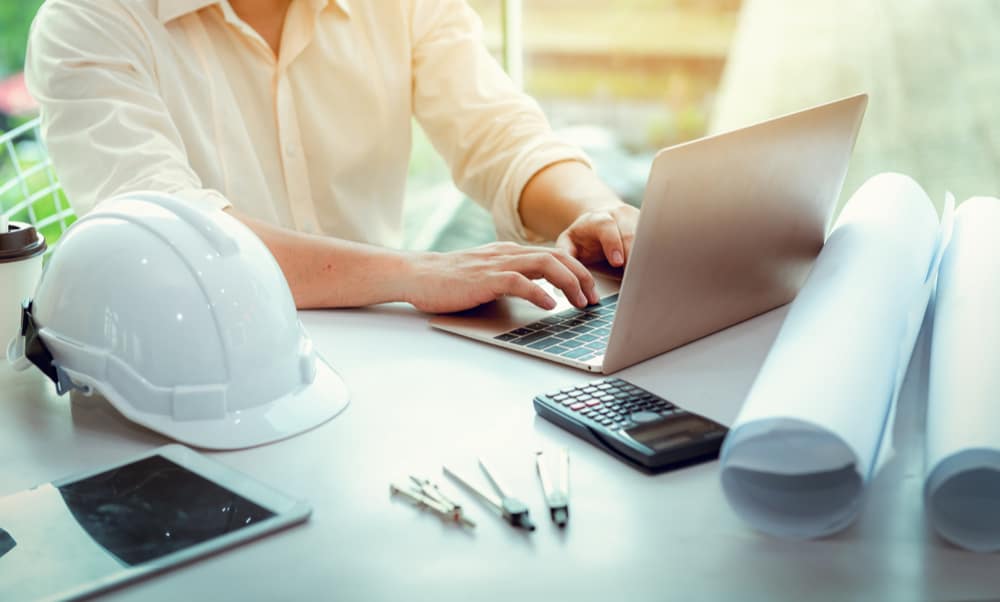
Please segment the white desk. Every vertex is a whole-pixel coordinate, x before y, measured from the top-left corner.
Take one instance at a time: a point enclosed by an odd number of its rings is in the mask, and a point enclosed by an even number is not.
[[[902,398],[896,429],[898,455],[873,483],[861,520],[846,532],[821,541],[787,543],[750,531],[729,509],[718,485],[717,462],[652,477],[642,474],[535,416],[530,399],[536,394],[589,379],[588,374],[428,329],[424,318],[402,305],[374,309],[301,314],[319,349],[344,376],[354,394],[351,406],[331,422],[290,440],[250,450],[213,454],[217,459],[314,504],[313,518],[305,525],[115,592],[108,599],[155,601],[289,599],[374,600],[859,600],[978,599],[1000,597],[1000,557],[961,552],[930,533],[921,511],[923,411],[927,345],[920,341]],[[167,441],[117,416],[104,402],[59,399],[39,373],[13,373],[5,365],[0,371],[0,495],[120,459]],[[618,373],[693,410],[731,423],[785,314],[780,310]],[[416,472],[446,482],[439,469],[444,462],[477,476],[476,455],[487,457],[513,490],[528,503],[539,528],[532,535],[516,531],[461,493],[478,527],[469,534],[388,496],[388,483]],[[571,457],[570,524],[562,533],[549,520],[534,470],[534,450],[568,445]]]

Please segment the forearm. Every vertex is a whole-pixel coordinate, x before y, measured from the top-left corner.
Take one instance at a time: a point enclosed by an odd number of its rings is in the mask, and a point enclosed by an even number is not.
[[[400,284],[410,267],[406,255],[400,252],[334,238],[309,235],[282,228],[251,218],[229,208],[225,210],[246,225],[263,241],[277,261],[288,283],[297,307],[301,309],[343,307],[356,307],[395,301],[406,301],[406,292]]]
[[[614,192],[604,184],[590,168],[579,162],[571,160],[552,164],[535,174],[523,188],[519,205],[519,215],[525,227],[548,240],[553,240],[585,212],[611,210],[623,204]]]

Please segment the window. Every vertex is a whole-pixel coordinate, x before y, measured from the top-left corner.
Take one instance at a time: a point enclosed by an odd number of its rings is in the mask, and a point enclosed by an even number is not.
[[[737,27],[740,4],[739,0],[469,0],[484,22],[485,44],[498,60],[514,67],[516,80],[521,78],[526,91],[538,100],[556,131],[588,152],[599,174],[626,201],[639,204],[652,158],[657,149],[706,134],[729,47]],[[451,204],[453,219],[431,238],[433,248],[451,249],[492,240],[493,232],[487,213],[467,200]],[[430,146],[415,135],[414,166],[430,163],[424,156]],[[448,171],[438,172],[445,179]]]
[[[995,2],[893,1],[844,3],[833,0],[812,0],[805,2],[748,2],[730,56],[711,124],[711,130],[723,130],[858,92],[869,92],[870,100],[842,197],[842,203],[865,179],[881,171],[900,171],[919,181],[940,208],[946,190],[952,190],[959,201],[971,195],[1000,196],[1000,122],[993,107],[1000,92],[1000,4]]]

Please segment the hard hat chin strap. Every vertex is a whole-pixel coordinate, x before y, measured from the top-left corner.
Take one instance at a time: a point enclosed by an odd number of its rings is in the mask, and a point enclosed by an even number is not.
[[[40,335],[40,330],[35,322],[32,311],[33,307],[33,301],[29,299],[22,304],[21,333],[24,343],[24,357],[38,368],[51,380],[55,383],[58,395],[62,395],[75,388],[89,390],[89,388],[76,386],[68,375],[54,360],[53,356]]]

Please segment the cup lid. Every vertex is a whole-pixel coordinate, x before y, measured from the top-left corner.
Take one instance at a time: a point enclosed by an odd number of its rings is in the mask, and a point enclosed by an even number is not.
[[[9,222],[6,232],[0,231],[0,263],[12,262],[29,258],[43,253],[47,247],[44,237],[40,235],[32,225],[22,222]]]

